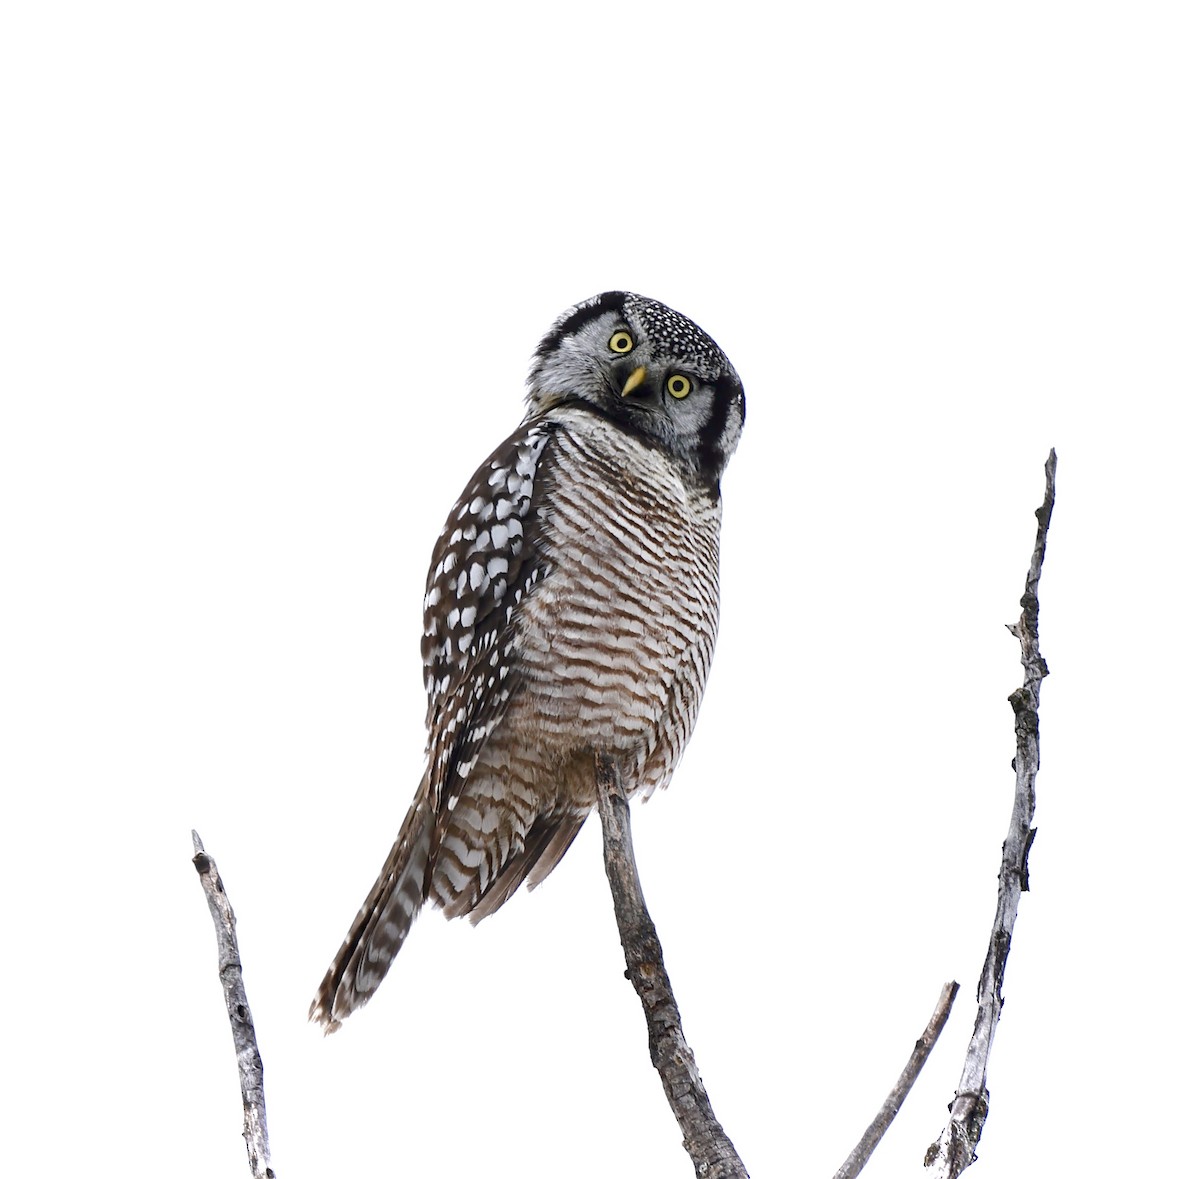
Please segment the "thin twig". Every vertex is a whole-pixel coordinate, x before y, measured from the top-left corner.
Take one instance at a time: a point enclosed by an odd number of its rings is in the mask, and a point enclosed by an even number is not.
[[[1035,802],[1034,786],[1039,764],[1039,707],[1041,681],[1050,673],[1040,654],[1038,632],[1038,589],[1055,495],[1056,454],[1052,449],[1045,466],[1046,485],[1043,504],[1036,513],[1038,528],[1017,624],[1008,628],[1020,641],[1024,677],[1022,687],[1008,697],[1015,713],[1016,755],[1013,764],[1016,776],[1016,791],[1009,831],[1002,850],[997,909],[977,992],[978,1012],[948,1124],[926,1153],[925,1166],[933,1168],[936,1179],[955,1179],[975,1161],[975,1151],[988,1113],[987,1066],[1002,1005],[1001,989],[1021,892],[1029,889],[1028,855],[1036,830],[1032,825]]]
[[[648,1027],[650,1056],[661,1079],[669,1104],[684,1135],[683,1145],[691,1158],[699,1179],[748,1179],[748,1173],[713,1112],[691,1050],[684,1038],[679,1010],[665,969],[662,948],[644,900],[634,858],[628,805],[611,759],[596,755],[596,775],[599,813],[602,825],[605,868],[612,893],[617,924],[627,964],[626,976],[641,999]]]
[[[255,1179],[274,1179],[275,1173],[270,1163],[262,1060],[258,1050],[252,1018],[243,983],[242,968],[235,931],[236,920],[214,860],[205,852],[198,833],[192,830],[195,853],[193,863],[199,875],[213,920],[217,938],[219,973],[233,1035],[241,1085],[244,1113],[244,1134],[251,1172]]]
[[[914,1084],[944,1027],[959,989],[959,984],[952,981],[944,985],[933,1013],[921,1037],[916,1041],[908,1062],[877,1115],[859,1142],[836,1173],[833,1179],[856,1179],[892,1122]]]

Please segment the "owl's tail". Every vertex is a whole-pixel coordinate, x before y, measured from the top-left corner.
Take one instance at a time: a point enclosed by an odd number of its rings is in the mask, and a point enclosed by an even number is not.
[[[379,876],[363,904],[310,1007],[309,1019],[323,1026],[327,1034],[337,1030],[344,1019],[373,996],[400,949],[427,895],[429,867],[434,825],[433,813],[422,792],[413,803]]]

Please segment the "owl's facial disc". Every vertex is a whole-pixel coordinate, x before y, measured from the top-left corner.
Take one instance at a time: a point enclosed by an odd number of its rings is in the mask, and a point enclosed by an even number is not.
[[[559,406],[585,405],[667,456],[689,476],[717,493],[721,475],[737,445],[745,413],[741,383],[728,359],[711,338],[692,321],[663,304],[629,292],[610,291],[580,303],[563,314],[539,344],[530,369],[528,397],[529,416],[553,413]]]

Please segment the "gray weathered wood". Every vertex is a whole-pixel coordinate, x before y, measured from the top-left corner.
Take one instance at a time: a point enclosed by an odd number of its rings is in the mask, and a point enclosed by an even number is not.
[[[219,975],[231,1026],[241,1085],[244,1113],[243,1136],[245,1140],[251,1173],[257,1179],[274,1179],[275,1173],[271,1166],[267,1127],[263,1067],[257,1044],[253,1022],[243,983],[242,969],[235,931],[236,919],[215,862],[205,851],[199,836],[193,831],[194,856],[193,863],[199,875],[214,924],[218,947]]]
[[[944,985],[933,1013],[922,1035],[916,1042],[907,1063],[876,1117],[836,1174],[833,1179],[856,1179],[885,1133],[892,1123],[926,1062],[944,1027],[959,989],[958,983],[952,981]]]
[[[1028,856],[1036,830],[1032,825],[1035,802],[1035,779],[1040,765],[1038,712],[1042,680],[1050,673],[1040,653],[1038,628],[1039,614],[1038,590],[1055,496],[1056,454],[1052,449],[1045,466],[1045,493],[1042,507],[1036,511],[1038,526],[1019,619],[1009,630],[1019,639],[1024,674],[1022,687],[1008,697],[1015,713],[1016,746],[1015,769],[1015,797],[1008,835],[1003,845],[996,914],[977,991],[978,1010],[963,1069],[946,1128],[927,1151],[925,1163],[937,1179],[955,1179],[976,1160],[975,1153],[988,1112],[987,1067],[1002,1006],[1001,990],[1021,893],[1029,888]]]
[[[665,968],[661,944],[645,904],[634,857],[628,804],[611,760],[597,754],[596,765],[598,807],[603,830],[604,862],[614,902],[614,910],[627,965],[626,974],[641,1000],[647,1024],[651,1059],[661,1078],[666,1097],[684,1137],[683,1144],[693,1163],[698,1179],[748,1179],[748,1172],[715,1116],[691,1050],[684,1037],[679,1010]]]

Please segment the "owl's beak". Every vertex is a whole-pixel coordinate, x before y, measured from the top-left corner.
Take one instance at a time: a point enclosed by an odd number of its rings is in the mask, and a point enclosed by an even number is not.
[[[639,366],[633,370],[628,378],[621,392],[621,396],[625,397],[642,385],[645,380],[647,374],[647,370],[645,366]]]

